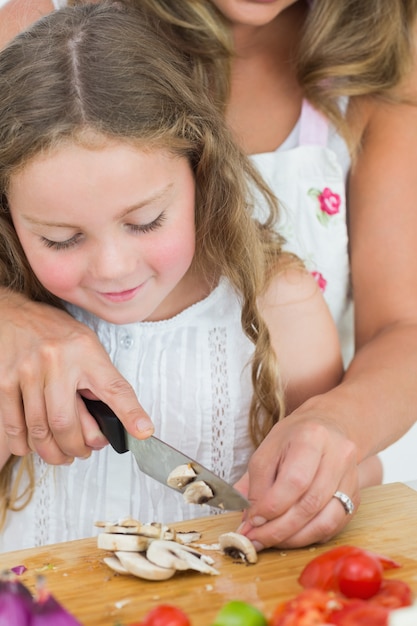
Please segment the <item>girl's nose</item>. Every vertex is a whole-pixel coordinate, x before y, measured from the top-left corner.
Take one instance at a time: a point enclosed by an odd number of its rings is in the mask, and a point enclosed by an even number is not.
[[[100,246],[95,250],[94,258],[92,259],[93,271],[97,278],[104,279],[110,279],[121,278],[129,274],[135,269],[137,262],[137,249],[135,255],[131,246],[124,242],[112,241]]]

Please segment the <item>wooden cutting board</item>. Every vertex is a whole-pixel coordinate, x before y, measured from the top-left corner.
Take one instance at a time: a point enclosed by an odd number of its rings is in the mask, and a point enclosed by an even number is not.
[[[32,589],[39,571],[45,575],[49,589],[63,605],[77,617],[84,626],[110,626],[123,625],[140,620],[148,610],[160,603],[173,603],[188,613],[194,626],[209,626],[221,606],[231,599],[241,599],[255,605],[268,616],[279,602],[287,599],[301,591],[296,579],[303,567],[314,556],[336,545],[350,544],[369,549],[390,557],[402,564],[402,568],[385,573],[387,577],[400,578],[409,583],[417,598],[417,492],[402,484],[389,484],[364,490],[360,509],[348,527],[334,540],[323,546],[287,551],[269,550],[260,554],[258,564],[250,566],[236,563],[217,553],[210,552],[220,573],[219,577],[195,573],[178,573],[170,580],[163,582],[147,582],[131,576],[116,575],[101,561],[106,552],[96,548],[96,539],[87,539],[35,549],[5,553],[0,558],[2,570],[23,564],[28,568],[20,579]],[[229,513],[176,525],[178,529],[203,531],[202,544],[216,542],[219,533],[236,529],[240,518],[240,514]]]

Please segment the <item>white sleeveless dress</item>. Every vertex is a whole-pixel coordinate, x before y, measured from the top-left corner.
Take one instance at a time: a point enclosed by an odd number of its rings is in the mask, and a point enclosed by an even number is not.
[[[250,361],[253,353],[253,345],[242,332],[240,323],[241,303],[230,284],[223,280],[208,297],[169,320],[122,325],[112,325],[74,307],[69,307],[72,313],[95,330],[116,366],[134,388],[143,406],[153,419],[156,435],[211,469],[231,484],[243,475],[253,450],[248,429],[248,414],[252,393]],[[49,466],[34,454],[37,486],[35,494],[28,506],[18,513],[9,512],[5,528],[0,534],[0,552],[93,536],[97,531],[93,523],[98,520],[116,520],[129,514],[144,522],[171,522],[215,513],[208,506],[187,505],[181,495],[140,472],[130,452],[120,455],[109,446],[85,460],[76,459],[71,466]]]

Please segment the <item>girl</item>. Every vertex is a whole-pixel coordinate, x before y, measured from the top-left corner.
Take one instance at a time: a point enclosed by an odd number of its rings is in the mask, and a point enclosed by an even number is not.
[[[130,383],[153,420],[157,435],[234,483],[245,471],[251,454],[280,418],[311,394],[325,392],[339,381],[342,368],[337,332],[314,278],[306,272],[294,255],[282,251],[282,241],[274,226],[276,207],[274,198],[231,139],[218,112],[192,78],[189,65],[163,40],[160,22],[149,15],[106,3],[61,10],[46,17],[16,39],[0,55],[0,110],[1,284],[35,300],[64,308],[95,331],[120,372]],[[170,521],[208,513],[203,508],[185,504],[180,496],[139,472],[131,455],[119,456],[108,446],[68,465],[49,466],[36,454],[7,460],[1,474],[2,531],[0,549],[7,550],[91,536],[95,520],[131,515],[143,521]],[[251,219],[250,196],[262,196],[269,217],[262,225]],[[80,389],[84,395],[94,395],[94,389]],[[2,459],[9,454],[3,440]],[[349,493],[357,489],[357,484],[349,483]]]

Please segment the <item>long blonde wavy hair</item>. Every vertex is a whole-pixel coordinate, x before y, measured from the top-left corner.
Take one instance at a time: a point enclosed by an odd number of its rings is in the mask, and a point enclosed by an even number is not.
[[[253,397],[249,419],[253,439],[257,444],[284,412],[283,394],[279,384],[277,359],[271,346],[268,330],[258,310],[257,299],[264,290],[272,273],[293,263],[302,266],[298,259],[282,251],[283,241],[274,228],[278,210],[276,200],[249,161],[231,138],[222,115],[210,97],[204,95],[189,57],[173,46],[170,31],[165,39],[162,24],[143,8],[128,8],[120,3],[105,2],[63,9],[46,16],[12,41],[0,54],[0,284],[38,301],[63,306],[36,279],[19,243],[9,212],[7,197],[11,177],[35,158],[68,143],[99,147],[107,140],[123,141],[143,149],[163,148],[188,159],[196,180],[196,243],[195,266],[214,284],[224,275],[242,298],[242,329],[255,346],[252,365]],[[12,490],[11,479],[16,459],[12,457],[0,475],[0,524],[8,510],[24,506],[33,491],[32,481],[23,495]],[[255,195],[262,198],[269,211],[269,219],[261,225],[251,218]],[[22,462],[33,476],[29,456]]]
[[[297,77],[305,97],[330,120],[344,137],[353,154],[357,146],[357,139],[339,106],[339,97],[344,96],[354,98],[364,96],[387,99],[393,101],[407,99],[400,89],[403,80],[415,62],[415,26],[417,10],[417,0],[312,0],[296,52]],[[169,23],[173,33],[179,38],[184,52],[192,57],[195,74],[201,81],[204,88],[210,86],[217,101],[224,107],[229,93],[230,64],[233,56],[233,46],[230,30],[225,19],[216,9],[210,0],[129,0],[134,4],[144,5],[163,21]]]

